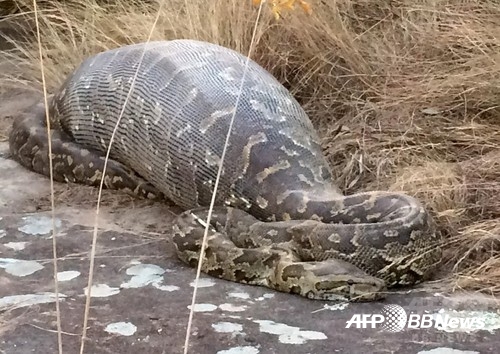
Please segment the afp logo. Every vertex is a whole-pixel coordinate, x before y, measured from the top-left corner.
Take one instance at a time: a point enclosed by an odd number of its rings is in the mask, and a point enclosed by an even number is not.
[[[405,310],[401,306],[394,304],[384,306],[380,314],[356,314],[352,316],[350,320],[347,321],[345,328],[351,328],[352,325],[356,328],[377,328],[381,324],[382,329],[389,332],[400,332],[405,328],[408,318]]]

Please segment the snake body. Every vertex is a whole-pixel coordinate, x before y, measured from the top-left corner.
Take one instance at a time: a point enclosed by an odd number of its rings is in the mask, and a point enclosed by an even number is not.
[[[104,183],[107,188],[126,189],[143,196],[167,198],[185,210],[173,224],[173,241],[180,259],[192,266],[197,265],[207,215],[226,138],[239,94],[239,99],[219,183],[202,271],[213,276],[242,283],[254,284],[315,299],[362,301],[381,299],[387,286],[415,284],[429,278],[441,260],[440,238],[432,218],[419,201],[405,194],[388,192],[371,192],[344,196],[333,181],[331,171],[319,143],[319,138],[304,110],[288,91],[268,72],[251,59],[245,69],[247,58],[239,53],[218,45],[192,40],[175,40],[134,44],[102,52],[86,59],[66,80],[53,97],[49,107],[55,180],[98,185],[102,179],[105,154],[116,126]],[[22,118],[15,120],[9,139],[12,156],[27,168],[48,176],[48,152],[44,110],[41,103]]]

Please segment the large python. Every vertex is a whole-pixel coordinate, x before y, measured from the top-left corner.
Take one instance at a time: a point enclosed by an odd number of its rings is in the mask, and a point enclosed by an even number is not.
[[[103,175],[104,157],[114,129],[117,125],[105,178],[105,187],[129,190],[138,195],[167,198],[186,210],[174,223],[173,241],[180,259],[192,266],[197,265],[207,214],[231,118],[240,95],[221,176],[202,270],[209,275],[241,283],[254,284],[315,299],[359,301],[382,299],[388,287],[415,284],[429,278],[441,260],[440,238],[432,218],[419,201],[405,194],[388,192],[371,192],[344,196],[334,183],[330,168],[322,152],[317,134],[304,110],[288,91],[268,72],[253,61],[249,61],[243,86],[246,57],[228,48],[196,40],[173,40],[136,44],[101,52],[83,61],[53,96],[49,108],[55,180],[98,185]],[[23,117],[15,120],[9,139],[12,156],[27,168],[48,176],[47,132],[43,105],[39,104]],[[129,101],[124,105],[132,84]]]

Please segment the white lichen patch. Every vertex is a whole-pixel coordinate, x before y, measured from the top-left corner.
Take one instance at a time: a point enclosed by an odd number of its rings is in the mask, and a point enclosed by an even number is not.
[[[218,351],[216,354],[257,354],[261,351],[256,347],[250,346],[237,346],[239,347],[235,347],[225,350]]]
[[[472,351],[464,350],[466,351],[451,348],[447,347],[438,347],[428,350],[420,351],[416,354],[480,354],[480,353],[476,351]]]
[[[252,322],[259,324],[259,330],[264,333],[274,334],[279,336],[279,342],[286,344],[303,344],[310,340],[323,340],[328,338],[324,333],[316,331],[301,330],[300,328],[291,326],[288,325],[267,320],[255,320]]]
[[[157,283],[153,283],[152,286],[159,290],[164,291],[171,292],[176,291],[180,289],[178,286],[172,285],[162,285]]]
[[[225,303],[218,306],[222,311],[231,312],[242,312],[246,310],[248,308],[244,305],[236,305],[229,303]]]
[[[126,274],[132,276],[130,280],[120,285],[123,288],[138,288],[146,286],[153,283],[161,283],[163,280],[164,269],[156,265],[152,264],[138,264],[130,267],[126,270]]]
[[[7,242],[9,243],[5,243],[4,246],[11,249],[15,251],[20,251],[25,249],[28,242]]]
[[[81,273],[78,271],[63,271],[57,273],[57,280],[60,282],[70,281],[70,280],[74,279],[80,275]]]
[[[121,288],[137,288],[144,287],[150,285],[159,290],[164,291],[172,292],[173,291],[180,290],[178,286],[171,285],[167,285],[163,284],[164,279],[163,275],[168,271],[161,267],[154,264],[143,264],[136,261],[131,262],[132,265],[126,270],[126,274],[132,276],[129,281],[121,284]]]
[[[96,284],[92,286],[91,291],[91,297],[97,297],[99,298],[112,296],[118,294],[120,291],[120,289],[115,287],[110,287],[109,285],[105,284]],[[84,288],[84,293],[87,297],[88,293],[88,287]]]
[[[104,330],[109,333],[116,334],[124,336],[130,336],[136,333],[137,329],[137,327],[133,324],[129,322],[114,322],[116,323],[111,323],[106,326]]]
[[[243,331],[243,327],[241,324],[237,323],[229,322],[218,322],[211,325],[213,329],[217,332],[222,333],[230,333],[237,334]]]
[[[255,298],[255,301],[265,301],[263,300],[274,298],[275,294],[271,293],[266,293],[259,297]]]
[[[0,298],[0,311],[17,309],[18,308],[26,307],[34,305],[39,304],[51,303],[56,301],[56,293],[43,292],[45,293],[16,295],[8,296]],[[59,293],[59,299],[62,300],[66,297],[66,295]]]
[[[25,276],[30,275],[44,268],[41,264],[35,261],[27,260],[21,260],[9,258],[0,258],[0,268],[4,268],[7,273],[16,276],[21,277]]]
[[[212,304],[204,303],[206,304],[201,303],[199,304],[195,304],[193,312],[210,312],[214,311],[218,308],[216,305]],[[190,309],[191,309],[191,305],[188,305],[187,308]]]
[[[209,278],[199,278],[198,281],[197,287],[200,288],[202,288],[211,287],[215,285],[215,281]],[[193,287],[195,286],[195,281],[194,281],[190,283],[190,286]]]
[[[229,297],[241,299],[249,299],[250,297],[251,296],[247,293],[243,292],[230,292],[227,294],[228,296]]]
[[[46,235],[52,232],[52,218],[42,215],[34,215],[32,216],[27,216],[22,218],[23,225],[17,229],[25,234],[36,235]],[[57,228],[61,226],[61,220],[56,218],[55,221],[55,227]]]
[[[500,329],[500,314],[492,312],[484,311],[471,312],[473,311],[469,312],[469,316],[476,316],[480,317],[484,321],[485,325],[482,329],[492,333]]]

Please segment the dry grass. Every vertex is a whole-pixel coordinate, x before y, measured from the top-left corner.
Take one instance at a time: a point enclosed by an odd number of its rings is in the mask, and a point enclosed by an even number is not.
[[[253,58],[270,71],[289,88],[306,109],[322,136],[325,150],[340,185],[346,193],[370,189],[402,190],[423,200],[435,215],[447,239],[446,262],[453,271],[448,276],[454,286],[499,294],[500,289],[500,202],[497,197],[500,191],[500,5],[494,0],[447,1],[425,0],[376,1],[366,0],[311,1],[313,12],[310,17],[299,10],[286,14],[283,21],[276,22],[269,10],[265,11],[257,35],[257,45]],[[68,73],[86,56],[102,50],[146,39],[158,8],[158,2],[117,0],[104,2],[75,0],[63,2],[43,2],[41,19],[45,60],[49,90],[57,87]],[[152,39],[195,38],[221,44],[246,53],[257,11],[249,1],[167,0]],[[16,49],[6,55],[20,65],[23,74],[1,78],[3,84],[40,84],[40,76],[36,47],[31,32],[26,31],[26,41],[14,40]],[[31,1],[22,0],[23,13],[11,16],[32,20]]]

